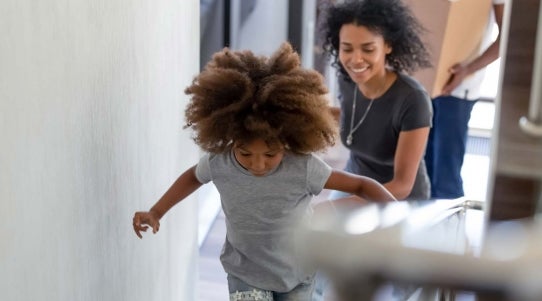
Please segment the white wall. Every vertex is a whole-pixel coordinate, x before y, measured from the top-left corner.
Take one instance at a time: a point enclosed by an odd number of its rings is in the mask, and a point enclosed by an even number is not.
[[[199,8],[197,0],[156,1],[130,0],[58,0],[46,1],[24,0],[1,0],[0,8],[0,300],[115,300],[196,300],[195,284],[197,279],[197,208],[195,199],[189,199],[175,208],[163,220],[161,230],[156,236],[146,235],[142,241],[136,237],[131,226],[133,213],[150,207],[182,171],[196,162],[198,153],[186,130],[182,130],[184,109],[187,99],[183,92],[198,70],[199,54]]]

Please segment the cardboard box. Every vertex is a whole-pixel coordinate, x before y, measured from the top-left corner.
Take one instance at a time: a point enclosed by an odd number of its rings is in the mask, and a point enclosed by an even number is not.
[[[432,67],[418,71],[412,75],[425,86],[427,91],[431,97],[438,96],[449,77],[449,69],[453,64],[474,58],[479,54],[481,41],[488,23],[488,17],[492,9],[492,0],[404,0],[427,31],[422,38],[431,54]]]

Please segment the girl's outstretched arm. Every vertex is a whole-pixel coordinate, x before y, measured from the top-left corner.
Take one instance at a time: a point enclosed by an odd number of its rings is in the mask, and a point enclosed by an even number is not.
[[[136,212],[133,219],[133,227],[138,237],[142,238],[141,231],[145,232],[149,226],[153,229],[153,233],[156,233],[159,229],[159,220],[164,216],[166,212],[193,192],[199,188],[202,184],[197,179],[195,173],[196,164],[194,166],[185,171],[172,185],[166,192],[148,212]]]
[[[323,188],[337,190],[354,194],[366,200],[380,202],[387,202],[396,201],[396,198],[381,184],[375,180],[368,177],[356,175],[348,172],[334,169]]]

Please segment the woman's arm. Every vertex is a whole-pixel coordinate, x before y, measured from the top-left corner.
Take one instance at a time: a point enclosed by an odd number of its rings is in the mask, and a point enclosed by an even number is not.
[[[419,165],[423,157],[427,142],[429,133],[429,127],[425,127],[409,131],[402,131],[399,135],[398,142],[394,159],[394,178],[389,182],[383,184],[397,199],[405,199],[411,192],[414,185]]]
[[[142,238],[140,231],[145,232],[148,228],[148,226],[152,227],[154,234],[158,231],[160,226],[159,221],[165,214],[169,210],[174,206],[200,187],[202,185],[196,177],[195,172],[196,164],[194,166],[185,171],[172,185],[148,212],[136,212],[133,219],[133,227],[138,237]]]
[[[354,194],[364,199],[371,201],[384,202],[395,201],[396,199],[384,186],[375,180],[368,177],[357,175],[343,171],[334,169],[323,188],[337,190]]]

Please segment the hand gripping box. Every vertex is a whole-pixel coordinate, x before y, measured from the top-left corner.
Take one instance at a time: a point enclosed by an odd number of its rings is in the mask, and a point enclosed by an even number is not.
[[[437,97],[449,77],[448,70],[453,64],[474,58],[480,53],[480,47],[488,22],[488,17],[492,8],[492,0],[405,0],[426,31],[422,38],[431,54],[431,60],[433,67],[420,70],[412,75],[424,86],[431,97]]]

